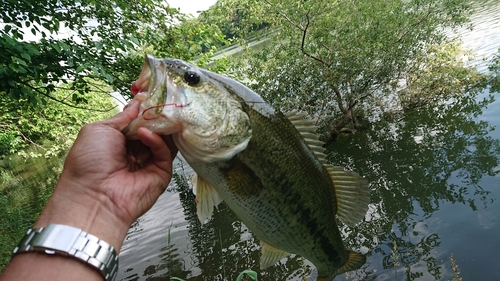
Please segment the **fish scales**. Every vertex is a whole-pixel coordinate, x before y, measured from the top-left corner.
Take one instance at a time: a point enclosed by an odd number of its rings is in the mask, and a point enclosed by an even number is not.
[[[267,212],[268,216],[263,216],[258,212],[247,220],[257,221],[259,225],[267,225],[267,230],[261,227],[255,233],[264,241],[280,249],[298,254],[307,258],[314,264],[338,264],[345,259],[345,252],[335,220],[335,195],[332,188],[332,184],[326,171],[306,145],[302,137],[288,120],[281,114],[271,117],[266,117],[248,108],[254,134],[247,148],[235,157],[256,173],[264,188],[258,200],[265,201],[261,205],[273,208]],[[271,224],[263,224],[276,214],[279,219]],[[250,212],[252,206],[248,206],[246,213],[251,215],[256,212]],[[279,236],[269,233],[282,232]],[[241,200],[237,203],[243,205],[245,200]]]
[[[298,254],[312,262],[318,270],[318,280],[331,280],[339,273],[358,268],[366,261],[363,256],[347,250],[343,243],[336,219],[336,215],[350,226],[363,218],[366,211],[369,198],[366,182],[356,174],[324,163],[324,154],[318,151],[321,146],[310,122],[301,115],[292,113],[285,115],[272,109],[254,92],[233,80],[188,64],[179,60],[157,59],[148,56],[140,76],[133,88],[143,90],[135,96],[146,106],[158,101],[157,96],[165,97],[164,103],[182,103],[179,107],[165,107],[157,119],[146,120],[140,116],[123,131],[131,138],[139,127],[143,126],[161,134],[171,134],[180,151],[196,173],[195,183],[199,217],[202,221],[209,218],[214,207],[223,200],[230,208],[262,242],[261,267],[268,267],[290,253]],[[150,84],[167,86],[150,87]]]

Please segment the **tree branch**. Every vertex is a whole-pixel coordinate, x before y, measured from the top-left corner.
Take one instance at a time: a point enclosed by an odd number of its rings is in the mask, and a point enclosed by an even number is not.
[[[332,87],[336,97],[335,98],[340,109],[342,113],[347,114],[347,110],[343,104],[342,101],[342,96],[338,87],[334,86]]]
[[[307,18],[307,23],[304,29],[302,30],[303,32],[302,40],[301,45],[301,50],[303,54],[325,65],[330,68],[330,64],[327,63],[321,59],[313,55],[312,55],[305,51],[305,40],[308,28],[310,23],[309,16],[308,14],[305,14],[306,20]]]
[[[414,24],[403,33],[399,39],[394,42],[394,44],[398,43],[401,41],[409,34],[410,30],[412,30],[416,29],[417,26],[424,22],[424,21],[431,13],[431,9],[429,6],[429,9],[427,13],[422,17],[421,18],[418,22]]]
[[[22,85],[26,86],[30,88],[40,94],[46,97],[51,100],[55,101],[70,107],[72,108],[100,112],[108,112],[117,107],[115,107],[108,109],[98,109],[83,107],[78,106],[70,104],[62,100],[60,100],[51,96],[50,95],[45,93],[39,89],[33,86],[23,82]]]
[[[275,10],[279,15],[285,19],[291,24],[302,31],[305,29],[299,24],[294,21],[285,14],[279,10]],[[268,4],[271,8],[273,6],[270,2],[265,0],[264,2]]]
[[[339,134],[342,133],[353,132],[353,130],[345,127],[347,124],[351,123],[352,119],[352,114],[349,113],[345,114],[341,121],[338,122],[333,128],[331,132],[329,137],[323,146],[324,147],[325,147],[334,142],[335,142]]]
[[[303,32],[301,45],[301,49],[302,53],[308,57],[309,57],[329,67],[332,65],[330,64],[329,64],[320,58],[313,55],[309,53],[305,50],[305,40],[307,32],[310,22],[309,16],[309,12],[305,14],[306,20],[307,18],[307,23],[305,27],[302,27],[301,25],[294,21],[284,13],[280,10],[276,10],[276,14],[277,13],[295,27],[302,31]],[[268,5],[272,7],[272,4],[265,0],[264,2],[268,4]],[[327,50],[331,53],[331,51],[327,46],[323,45]]]
[[[16,129],[16,133],[22,137],[26,142],[30,143],[34,146],[40,148],[44,150],[47,150],[44,147],[34,142],[28,137],[23,134],[21,129],[16,125],[14,124],[10,124]]]

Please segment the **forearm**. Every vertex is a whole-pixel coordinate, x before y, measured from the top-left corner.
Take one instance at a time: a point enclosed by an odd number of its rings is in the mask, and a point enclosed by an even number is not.
[[[77,229],[63,227],[63,232],[69,232],[61,235],[59,228],[53,236],[45,234],[54,230],[46,229],[35,235],[42,237],[38,240],[34,239],[35,243],[65,252],[71,250],[74,255],[82,246],[83,254],[92,253],[96,260],[90,260],[97,265],[109,261],[107,249],[106,244],[99,244],[101,240],[112,246],[118,254],[132,222],[147,211],[154,203],[167,186],[172,176],[172,161],[177,151],[170,138],[165,140],[143,127],[137,133],[138,141],[128,141],[121,131],[139,114],[139,102],[132,102],[128,109],[107,120],[87,125],[82,128],[66,159],[64,170],[52,196],[47,203],[34,228],[45,227],[51,224],[59,224],[73,227]],[[16,255],[0,277],[0,281],[33,280],[65,280],[103,280],[99,271],[73,257],[50,255],[45,253],[23,252]],[[82,236],[78,229],[97,238],[95,242],[86,235]],[[69,247],[62,247],[56,243],[65,244]],[[71,239],[59,239],[59,237],[70,237]],[[83,247],[84,243],[94,243]]]
[[[46,281],[61,281],[65,280],[70,281],[82,281],[86,280],[91,281],[102,281],[103,277],[98,271],[74,258],[55,255],[50,255],[38,252],[30,252],[28,253],[16,255],[0,277],[0,280],[5,281],[29,280]]]
[[[62,224],[78,228],[97,237],[113,246],[118,253],[128,230],[129,225],[116,217],[110,210],[112,203],[104,196],[78,193],[81,189],[71,187],[71,182],[62,177],[60,181],[35,225],[34,228],[45,227],[50,224]],[[29,252],[16,255],[0,277],[0,280],[73,280],[104,280],[99,271],[73,257],[53,255],[37,252]]]

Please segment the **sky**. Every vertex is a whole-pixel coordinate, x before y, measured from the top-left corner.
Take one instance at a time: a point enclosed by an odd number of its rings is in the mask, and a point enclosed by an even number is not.
[[[217,0],[167,0],[167,3],[169,3],[171,7],[180,8],[181,12],[187,14],[191,14],[196,17],[198,15],[197,11],[201,11],[206,10],[212,5],[216,3]]]

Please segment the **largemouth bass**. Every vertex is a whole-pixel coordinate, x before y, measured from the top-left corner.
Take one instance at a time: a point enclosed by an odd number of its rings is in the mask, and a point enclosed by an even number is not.
[[[139,79],[132,84],[132,91],[141,103],[141,114],[124,129],[124,134],[133,139],[139,127],[145,127],[159,134],[171,135],[180,152],[196,173],[195,185],[198,216],[202,222],[211,216],[214,207],[223,200],[230,208],[261,241],[261,269],[270,266],[292,253],[302,256],[314,264],[318,272],[318,280],[329,281],[341,273],[359,268],[366,261],[364,256],[346,249],[341,238],[336,217],[349,226],[353,226],[364,218],[369,202],[369,192],[367,182],[355,173],[327,164],[322,146],[312,121],[295,112],[283,114],[273,109],[255,92],[235,81],[177,59],[158,59],[147,55]]]

